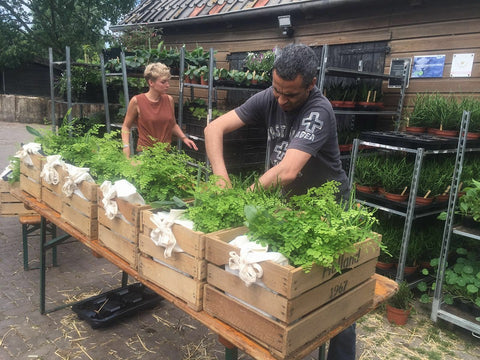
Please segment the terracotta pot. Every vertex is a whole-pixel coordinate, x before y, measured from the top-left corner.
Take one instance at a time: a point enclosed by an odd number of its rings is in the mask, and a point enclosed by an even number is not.
[[[399,202],[403,202],[407,201],[408,198],[408,194],[400,195],[402,194],[396,194],[385,192],[384,195],[386,199],[393,201]]]
[[[478,133],[468,132],[466,138],[470,140],[473,140],[480,139],[480,133]]]
[[[360,192],[367,193],[372,193],[376,192],[376,188],[371,186],[367,186],[356,184],[356,190]]]
[[[405,325],[407,322],[408,318],[410,314],[410,310],[397,309],[388,304],[386,306],[386,310],[387,318],[390,323],[394,323],[397,325]]]
[[[449,200],[449,198],[450,194],[446,194],[444,195],[443,194],[435,196],[435,201],[440,203],[443,202],[448,202]]]
[[[413,274],[417,271],[419,266],[418,265],[416,266],[404,266],[404,275],[409,275]]]
[[[353,101],[344,101],[342,105],[342,107],[347,108],[355,108],[355,102]]]
[[[459,133],[458,131],[454,130],[446,130],[434,129],[434,131],[433,133],[438,136],[449,137],[457,137]]]
[[[353,146],[352,144],[343,144],[339,145],[339,149],[342,153],[343,152],[351,151]]]
[[[420,196],[417,196],[416,199],[416,205],[422,206],[429,205],[433,202],[434,198],[433,197],[429,197],[425,198]]]
[[[334,100],[330,100],[330,102],[333,108],[338,108],[342,107],[343,101]]]
[[[203,85],[208,85],[208,81],[206,80],[202,77],[200,80],[200,84]]]
[[[384,270],[387,270],[393,268],[394,264],[395,263],[389,263],[378,261],[377,260],[376,267],[376,268]]]
[[[384,195],[385,193],[385,189],[382,187],[378,187],[377,190],[379,194]]]
[[[193,84],[199,84],[199,81],[195,78],[191,79],[190,78],[190,83]]]
[[[428,130],[427,129],[426,127],[418,127],[412,126],[410,127],[406,127],[406,131],[410,133],[424,133]]]

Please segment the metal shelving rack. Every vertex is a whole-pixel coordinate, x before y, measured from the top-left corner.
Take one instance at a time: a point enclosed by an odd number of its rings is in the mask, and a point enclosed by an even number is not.
[[[400,123],[405,94],[407,76],[408,74],[408,67],[405,65],[402,76],[394,76],[386,74],[377,73],[334,67],[327,67],[329,46],[325,44],[322,47],[321,59],[319,69],[319,73],[317,81],[317,85],[322,93],[324,92],[325,78],[327,76],[347,77],[356,78],[364,78],[388,80],[400,80],[402,84],[400,88],[399,100],[395,111],[379,111],[351,110],[340,110],[334,109],[334,113],[340,115],[382,115],[386,116],[390,115],[396,117],[395,124],[395,129],[398,130]]]
[[[452,178],[451,190],[450,194],[442,244],[436,280],[436,284],[432,306],[431,318],[435,323],[439,318],[459,326],[480,335],[480,324],[474,320],[472,316],[459,312],[453,311],[442,304],[442,290],[447,264],[447,260],[452,234],[456,234],[463,237],[480,241],[480,231],[466,228],[462,226],[454,226],[455,209],[458,198],[458,192],[466,149],[466,141],[470,116],[470,112],[464,111],[463,113],[459,139],[456,156],[454,171]],[[475,150],[480,152],[480,149]]]
[[[349,180],[349,188],[352,189],[354,184],[355,162],[358,156],[358,152],[360,145],[368,146],[373,148],[391,151],[397,151],[415,154],[415,159],[410,188],[410,195],[408,199],[406,210],[402,211],[397,210],[371,202],[358,199],[355,201],[370,207],[376,208],[382,211],[404,217],[405,219],[401,243],[400,254],[395,281],[400,282],[404,280],[404,272],[413,220],[420,218],[437,214],[444,210],[443,208],[422,212],[416,212],[416,198],[423,158],[427,155],[432,155],[454,153],[456,149],[436,150],[426,150],[423,148],[413,148],[394,146],[355,139],[353,144],[352,155],[352,159],[348,178]]]
[[[420,218],[437,214],[445,210],[444,208],[439,208],[420,212],[416,210],[415,202],[423,159],[426,155],[436,155],[452,153],[458,153],[460,150],[453,148],[449,149],[431,150],[426,150],[420,147],[414,148],[395,146],[355,139],[353,144],[351,165],[348,178],[350,190],[353,188],[354,182],[355,162],[358,156],[358,152],[360,145],[365,145],[374,148],[389,151],[398,151],[415,154],[415,160],[410,187],[410,195],[407,204],[406,211],[400,211],[368,201],[357,199],[358,202],[368,206],[376,208],[385,212],[394,214],[405,218],[404,227],[402,236],[399,261],[395,281],[400,282],[404,280],[404,271],[412,225],[413,220]],[[462,143],[463,153],[470,152],[480,151],[480,149],[476,148],[466,149],[466,140],[460,140],[458,144]],[[458,182],[455,188],[451,187],[450,196],[456,196],[458,186]],[[460,133],[466,132],[463,127],[464,119],[466,115],[464,114],[462,118],[462,126]],[[454,179],[459,180],[460,174],[454,175]],[[463,154],[462,156],[462,164],[463,162]]]
[[[185,88],[190,88],[190,98],[194,100],[194,89],[205,89],[208,91],[207,102],[207,119],[206,124],[208,125],[213,119],[212,110],[213,112],[213,101],[217,99],[217,90],[249,91],[254,92],[258,92],[264,89],[241,87],[218,86],[214,85],[213,74],[216,64],[214,57],[214,48],[209,48],[209,74],[208,85],[184,83],[185,61],[185,48],[182,46],[180,53],[179,85],[179,96],[178,119],[179,126],[182,127],[183,121],[183,112],[185,92]],[[203,142],[205,141],[203,137],[189,135],[192,139]],[[182,144],[181,140],[178,140],[177,146],[180,150],[182,148]],[[207,156],[205,161],[208,167],[210,163]],[[268,151],[265,163],[265,167],[268,163]]]

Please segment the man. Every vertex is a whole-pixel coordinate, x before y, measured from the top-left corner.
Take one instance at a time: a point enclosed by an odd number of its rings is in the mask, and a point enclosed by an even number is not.
[[[340,183],[340,195],[346,199],[348,192],[348,183],[346,175],[341,165],[337,134],[336,120],[330,102],[324,97],[316,86],[318,59],[311,48],[302,44],[289,44],[277,54],[273,68],[273,79],[271,87],[254,95],[242,105],[211,122],[205,129],[206,150],[214,174],[224,179],[226,187],[231,184],[223,156],[223,139],[224,135],[246,125],[264,123],[268,131],[268,149],[270,149],[270,167],[259,179],[259,184],[266,188],[280,184],[287,194],[303,194],[311,187],[319,186],[328,181],[335,180]],[[355,359],[355,324],[331,340],[328,359]]]

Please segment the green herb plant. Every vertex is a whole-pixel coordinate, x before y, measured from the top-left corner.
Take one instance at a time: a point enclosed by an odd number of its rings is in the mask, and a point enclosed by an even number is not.
[[[480,257],[477,250],[473,248],[469,249],[461,247],[456,249],[456,260],[454,264],[446,267],[444,282],[442,285],[443,301],[447,304],[452,305],[456,299],[473,304],[480,308]],[[432,300],[432,294],[436,287],[436,282],[429,284],[425,281],[421,281],[416,287],[423,293],[420,299],[421,302],[428,303]],[[439,262],[438,257],[430,261],[433,270],[423,269],[422,274],[426,276],[430,275],[436,277],[436,273]]]
[[[197,187],[194,196],[194,205],[187,208],[186,217],[193,221],[195,225],[194,229],[203,232],[208,233],[223,229],[242,226],[246,220],[244,209],[246,205],[260,206],[270,209],[274,209],[284,206],[280,189],[274,187],[268,190],[259,187],[254,191],[249,191],[248,187],[252,184],[254,175],[252,175],[243,180],[239,178],[232,178],[232,187],[222,188],[217,185],[218,177],[212,176],[206,184]]]
[[[399,283],[397,292],[387,301],[389,305],[393,307],[398,309],[409,310],[412,306],[412,304],[414,297],[413,293],[406,281],[403,281]]]
[[[309,272],[313,264],[325,267],[334,267],[339,270],[337,261],[342,254],[353,251],[355,243],[376,235],[372,232],[372,225],[376,222],[372,210],[362,207],[357,207],[352,196],[348,202],[337,202],[338,190],[338,182],[326,182],[322,187],[311,188],[306,194],[291,197],[286,206],[278,208],[266,208],[260,205],[245,207],[248,229],[248,234],[252,240],[268,246],[271,251],[279,252],[288,258],[291,264],[302,267],[305,272]]]

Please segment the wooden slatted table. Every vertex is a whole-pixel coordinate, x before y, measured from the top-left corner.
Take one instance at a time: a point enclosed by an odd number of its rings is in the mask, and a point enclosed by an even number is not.
[[[129,264],[100,244],[98,240],[92,240],[88,238],[61,218],[60,214],[30,195],[16,188],[11,193],[29,208],[35,210],[42,218],[41,245],[40,286],[40,313],[45,314],[45,277],[46,273],[45,258],[45,252],[50,248],[62,242],[69,237],[73,237],[91,249],[93,253],[101,256],[119,268],[124,272],[151,289],[189,315],[203,324],[217,334],[221,343],[228,349],[238,349],[256,359],[277,360],[267,349],[227,324],[215,318],[203,311],[196,311],[190,308],[185,302],[140,276],[138,272],[131,268]],[[385,277],[375,274],[376,284],[373,305],[367,309],[361,310],[345,320],[334,329],[328,333],[303,346],[298,352],[288,358],[294,360],[303,358],[366,314],[374,309],[393,295],[398,287],[396,282]],[[46,220],[63,230],[67,234],[47,242],[45,228]],[[237,358],[234,354],[231,359]],[[126,282],[126,276],[122,282]]]

